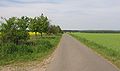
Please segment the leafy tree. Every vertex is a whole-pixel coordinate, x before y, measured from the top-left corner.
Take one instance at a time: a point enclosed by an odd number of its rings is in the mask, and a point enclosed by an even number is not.
[[[37,22],[37,17],[33,18],[30,18],[30,22],[29,29],[30,31],[35,32],[35,36],[37,36],[37,33],[39,29],[39,26]]]
[[[12,42],[16,44],[18,44],[18,42],[24,40],[25,42],[28,38],[29,40],[29,35],[27,31],[28,25],[29,25],[28,22],[28,20],[29,22],[28,17],[24,17],[24,16],[20,18],[13,17],[8,19],[5,19],[4,17],[5,23],[2,23],[1,25],[1,29],[2,41],[5,42]]]
[[[30,22],[28,17],[24,16],[23,15],[20,19],[19,18],[17,23],[18,25],[18,29],[17,36],[19,40],[24,40],[25,41],[29,39],[29,35],[28,30],[27,30]]]
[[[62,28],[61,30],[60,26],[57,26],[58,32],[59,33],[63,33]]]
[[[41,37],[42,37],[42,33],[47,33],[49,25],[49,21],[47,17],[45,17],[42,13],[40,17],[38,17],[39,30],[38,32],[41,33]]]
[[[5,19],[3,20],[7,21],[5,23],[1,23],[1,29],[2,41],[5,42],[13,42],[15,38],[15,36],[17,29],[18,26],[15,24],[16,20],[16,17],[12,17],[12,18],[7,19],[9,20]]]
[[[42,16],[32,18],[26,17],[28,16],[23,16],[19,18],[15,17],[12,17],[8,19],[2,18],[5,22],[4,23],[2,22],[0,27],[1,33],[1,38],[3,42],[12,42],[16,44],[19,44],[19,42],[24,41],[24,42],[28,40],[30,36],[29,35],[28,30],[36,33],[35,34],[37,37],[37,32],[41,33],[41,37],[42,37],[42,33],[56,34],[61,33],[62,33],[62,31],[60,27],[61,26],[51,25],[50,24],[50,23],[47,17],[42,14],[40,15]]]
[[[41,37],[42,37],[42,33],[47,33],[49,25],[49,21],[47,17],[45,17],[42,13],[41,16],[33,18],[30,18],[30,23],[29,27],[30,31],[35,32],[36,37],[37,36],[37,32],[41,33]]]
[[[58,30],[56,26],[54,25],[50,25],[49,28],[48,33],[51,34],[57,34],[58,32]]]
[[[60,27],[61,26],[51,25],[50,25],[48,30],[48,34],[54,34],[63,33],[63,32]]]

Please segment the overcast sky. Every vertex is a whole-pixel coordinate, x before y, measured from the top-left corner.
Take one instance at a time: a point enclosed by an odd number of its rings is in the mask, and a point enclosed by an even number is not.
[[[28,16],[32,17],[34,16],[38,16],[42,13],[44,13],[44,15],[49,17],[49,18],[52,22],[53,23],[57,25],[60,25],[62,29],[68,29],[91,30],[120,30],[120,0],[0,0],[0,16],[4,17],[21,16]]]

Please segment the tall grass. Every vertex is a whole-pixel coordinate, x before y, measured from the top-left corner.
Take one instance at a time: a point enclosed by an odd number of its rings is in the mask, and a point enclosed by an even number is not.
[[[116,65],[119,69],[120,67],[120,34],[110,34],[96,33],[72,33],[71,35],[73,36],[85,44],[89,47],[91,48],[106,58]]]
[[[29,40],[28,43],[20,45],[15,45],[17,44],[11,43],[1,44],[0,47],[0,65],[4,65],[9,64],[16,62],[27,62],[37,60],[41,60],[46,57],[48,57],[46,56],[53,52],[58,43],[60,39],[60,36],[53,36],[55,37],[44,38],[46,37],[42,38],[40,37],[36,39],[33,41],[33,39]]]

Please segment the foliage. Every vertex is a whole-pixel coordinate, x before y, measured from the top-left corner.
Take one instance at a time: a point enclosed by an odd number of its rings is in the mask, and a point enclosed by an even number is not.
[[[50,24],[50,23],[47,17],[42,14],[41,15],[41,16],[33,18],[30,18],[30,23],[29,27],[30,31],[35,32],[36,33],[36,37],[37,36],[37,32],[41,33],[41,37],[42,37],[42,33],[55,34],[62,33],[62,31],[60,27],[61,26],[51,25]]]
[[[35,45],[26,45],[28,44],[21,45],[17,45],[13,43],[9,43],[0,45],[0,65],[3,65],[8,64],[12,62],[12,63],[17,61],[18,63],[18,61],[22,62],[26,61],[25,62],[36,60],[39,60],[44,57],[45,57],[51,53],[55,48],[55,47],[58,43],[60,39],[60,36],[57,36],[53,38],[49,37],[50,38],[40,38],[33,42]]]
[[[29,29],[33,31],[31,32],[35,32],[37,36],[37,32],[41,33],[41,37],[42,35],[42,33],[47,33],[49,25],[49,21],[47,17],[43,16],[43,13],[41,16],[37,17],[36,16],[33,20],[31,17],[31,21],[30,19],[31,23]]]
[[[43,17],[43,13],[39,18],[38,16],[38,23],[40,23],[39,31],[37,32],[41,33],[41,37],[42,35],[42,33],[47,33],[49,25],[50,25],[49,22],[48,18],[44,16]]]
[[[49,21],[47,17],[42,14],[42,15],[37,17],[31,18],[26,16],[18,17],[20,18],[16,17],[7,18],[1,18],[5,21],[3,22],[1,22],[0,27],[0,65],[8,64],[12,62],[21,61],[29,61],[34,60],[41,59],[45,57],[51,53],[53,52],[54,48],[57,44],[59,42],[60,36],[59,37],[56,35],[54,36],[48,35],[49,30],[48,32],[48,30],[50,26],[51,26]],[[62,31],[60,27],[56,27],[56,29],[52,31],[57,33],[53,33],[53,34],[60,33],[58,30],[60,30]],[[41,32],[41,37],[37,34],[40,34]],[[34,36],[34,32],[35,34],[36,36]],[[47,35],[43,35],[43,33],[45,34]],[[56,30],[57,29],[57,32]],[[36,38],[37,37],[37,40]]]
[[[26,16],[22,16],[21,18],[13,17],[7,19],[5,18],[1,18],[5,20],[5,22],[2,22],[1,26],[0,24],[1,29],[0,27],[1,35],[1,37],[0,37],[3,42],[4,43],[11,42],[17,44],[21,44],[19,43],[24,42],[28,40],[30,36],[29,35],[29,31],[31,32],[35,32],[36,37],[37,37],[37,33],[41,33],[41,38],[42,36],[42,34],[45,33],[52,33],[54,34],[61,33],[62,30],[61,29],[59,26],[51,25],[50,24],[50,23],[47,17],[42,14],[40,15],[42,16],[31,18],[30,18]]]
[[[37,35],[37,33],[39,29],[39,26],[37,22],[36,24],[37,18],[35,16],[34,18],[30,18],[30,22],[29,29],[31,32],[35,32],[36,37]]]
[[[1,28],[2,26],[1,31],[2,40],[4,43],[8,42],[12,42],[16,44],[18,44],[18,42],[24,40],[25,42],[28,38],[29,40],[29,35],[26,29],[27,29],[28,25],[29,25],[28,22],[28,18],[23,16],[24,17],[19,18],[21,19],[14,17],[7,19],[4,20],[7,22],[3,23],[2,22]]]
[[[89,47],[93,49],[105,57],[111,61],[120,68],[120,47],[119,49],[120,45],[120,34],[107,34],[103,33],[105,34],[101,33],[71,33],[71,35],[75,37],[85,44]]]
[[[54,34],[63,33],[63,32],[59,26],[54,25],[50,25],[48,29],[48,34]]]

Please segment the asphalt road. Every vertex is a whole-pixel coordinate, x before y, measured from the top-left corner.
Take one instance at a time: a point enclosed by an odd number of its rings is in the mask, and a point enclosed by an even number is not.
[[[109,62],[101,57],[101,56],[98,55],[90,49],[85,46],[75,39],[69,35],[68,34],[64,34],[57,49],[55,53],[54,60],[48,65],[47,70],[48,71],[119,71],[118,68],[117,68]]]

